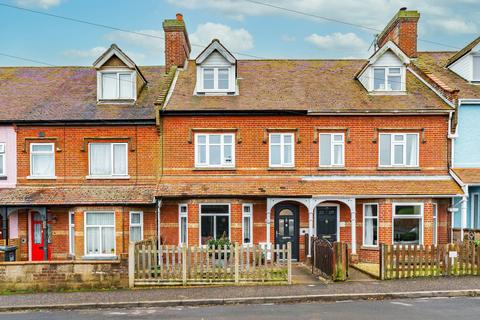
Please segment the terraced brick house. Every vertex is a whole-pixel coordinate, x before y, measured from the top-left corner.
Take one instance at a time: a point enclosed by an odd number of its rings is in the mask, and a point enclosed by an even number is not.
[[[415,244],[445,243],[449,241],[451,222],[450,206],[452,197],[462,195],[463,191],[449,174],[449,124],[455,110],[455,103],[449,100],[415,64],[425,56],[417,51],[417,23],[420,15],[416,11],[400,10],[378,37],[378,49],[369,59],[325,60],[240,60],[215,38],[197,57],[191,59],[184,43],[188,43],[183,22],[178,24],[174,31],[166,29],[167,63],[181,57],[174,79],[160,113],[162,176],[156,195],[161,199],[160,218],[160,233],[164,243],[202,245],[212,238],[226,237],[242,245],[260,244],[268,246],[292,243],[294,259],[303,260],[309,253],[305,248],[305,235],[348,242],[353,260],[378,261],[378,243]],[[176,25],[175,20],[167,20],[166,25]]]

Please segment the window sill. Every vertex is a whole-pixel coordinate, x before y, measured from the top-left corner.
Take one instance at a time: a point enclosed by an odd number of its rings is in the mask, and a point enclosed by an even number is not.
[[[379,247],[377,246],[368,246],[363,245],[360,249],[364,250],[379,251]]]
[[[368,93],[371,95],[405,95],[408,93],[405,91],[400,91],[390,90],[392,91],[386,90],[379,90],[377,91],[373,90]]]
[[[26,178],[30,180],[55,180],[58,178],[55,176],[27,176]]]
[[[100,99],[96,102],[100,105],[105,104],[105,105],[112,104],[121,104],[130,105],[133,103],[135,103],[136,99]]]
[[[236,167],[196,167],[191,170],[195,171],[236,171]]]
[[[377,170],[382,171],[421,171],[421,168],[419,167],[377,167]]]
[[[271,171],[294,171],[297,169],[294,167],[269,167],[268,170]]]
[[[130,176],[92,176],[88,175],[90,176],[86,176],[86,179],[91,180],[97,180],[95,179],[102,180],[123,180],[130,179]]]
[[[81,257],[82,260],[118,260],[118,256],[116,255],[86,255]]]
[[[318,169],[316,170],[323,171],[337,171],[342,170],[340,171],[344,171],[348,170],[343,166],[340,166],[338,167],[318,167]]]

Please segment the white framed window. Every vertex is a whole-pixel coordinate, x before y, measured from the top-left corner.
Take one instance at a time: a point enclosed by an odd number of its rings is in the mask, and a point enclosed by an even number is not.
[[[178,209],[179,215],[179,243],[180,245],[184,245],[188,244],[188,205],[186,204],[180,204]]]
[[[344,166],[344,133],[321,133],[319,136],[320,145],[319,143],[319,159],[320,167]]]
[[[116,246],[115,241],[115,216],[114,212],[85,212],[85,256],[111,256],[115,255],[115,250]]]
[[[230,204],[200,204],[200,244],[203,245],[207,244],[208,240],[213,239],[219,239],[223,237],[230,238]]]
[[[379,217],[378,210],[378,203],[365,203],[363,206],[363,245],[366,247],[377,247],[378,245],[379,225],[378,221]]]
[[[472,80],[476,82],[480,81],[480,54],[476,54],[472,56],[473,62],[472,60],[473,69],[472,76]]]
[[[269,133],[269,167],[294,167],[294,133]]]
[[[131,100],[136,98],[136,94],[135,73],[130,71],[110,71],[106,72],[99,72],[99,100]]]
[[[379,133],[379,167],[419,167],[419,133]]]
[[[0,143],[0,176],[6,176],[6,147],[5,143]]]
[[[54,178],[55,174],[55,157],[54,155],[55,147],[54,143],[30,143],[30,176],[37,178]]]
[[[201,67],[201,87],[203,92],[227,92],[231,91],[231,87],[233,87],[231,83],[231,72],[232,72],[230,67]]]
[[[437,203],[432,203],[433,217],[433,244],[436,245],[438,244],[438,207]]]
[[[479,208],[480,204],[479,202],[480,197],[479,193],[472,193],[471,208],[471,228],[479,228]]]
[[[251,204],[243,204],[242,207],[242,224],[243,244],[246,245],[253,245],[253,205]]]
[[[69,252],[71,256],[75,255],[75,233],[74,212],[69,212]]]
[[[130,241],[134,242],[143,240],[144,236],[143,235],[143,212],[139,211],[131,211],[129,215],[130,226],[129,231],[130,237]]]
[[[373,67],[373,87],[374,91],[403,91],[404,74],[404,70],[402,70],[402,67]]]
[[[235,146],[234,142],[235,136],[233,133],[223,134],[195,134],[195,167],[235,167]]]
[[[89,143],[89,177],[124,177],[128,176],[128,143]]]
[[[423,218],[424,216],[423,203],[394,203],[392,207],[393,209],[393,244],[423,244]]]

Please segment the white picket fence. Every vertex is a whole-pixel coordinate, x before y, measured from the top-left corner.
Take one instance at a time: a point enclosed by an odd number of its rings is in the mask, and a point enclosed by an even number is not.
[[[278,282],[291,283],[291,244],[267,248],[258,245],[250,246],[233,245],[229,248],[225,247],[220,248],[201,246],[183,246],[163,245],[157,246],[157,240],[153,239],[129,244],[129,281],[130,287],[139,286],[166,285],[210,284],[233,283]]]

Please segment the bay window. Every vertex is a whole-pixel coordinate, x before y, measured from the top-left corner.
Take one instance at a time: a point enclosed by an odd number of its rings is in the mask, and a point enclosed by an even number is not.
[[[403,86],[402,87],[403,80],[402,67],[375,67],[373,70],[374,77],[373,81],[374,85],[374,91],[401,91]]]
[[[111,256],[115,254],[115,221],[114,212],[86,212],[85,225],[85,254],[88,256]]]
[[[378,219],[379,215],[378,214],[378,204],[364,204],[363,209],[363,246],[370,246],[374,247],[378,246],[378,225],[379,227]]]
[[[253,208],[252,204],[244,204],[242,207],[242,222],[243,240],[243,244],[246,245],[252,245],[253,243],[253,225],[252,208]]]
[[[130,212],[130,229],[129,227],[130,233],[130,241],[134,242],[138,241],[143,240],[143,212]]]
[[[212,239],[229,238],[230,228],[230,204],[201,204],[200,207],[200,242],[202,245],[207,244],[208,240]]]
[[[128,158],[127,153],[128,147],[127,143],[89,143],[89,175],[92,177],[124,177],[128,175]]]
[[[379,165],[385,167],[418,167],[419,163],[418,159],[419,157],[419,135],[416,133],[379,133]]]
[[[394,244],[423,244],[423,204],[393,204],[393,240]]]
[[[320,155],[320,167],[340,166],[344,165],[344,133],[337,133],[335,134],[320,134],[319,137],[320,145],[319,149]]]
[[[179,207],[179,244],[182,245],[188,244],[188,206],[185,204],[180,204]]]
[[[294,167],[294,133],[270,133],[269,138],[269,167]]]
[[[195,134],[195,167],[235,167],[234,134],[228,133],[230,134]]]
[[[30,146],[30,176],[37,178],[54,178],[55,174],[54,143],[31,143]]]

